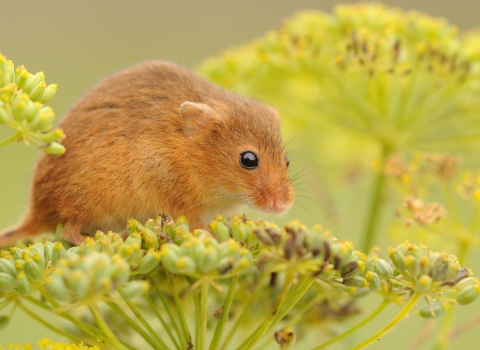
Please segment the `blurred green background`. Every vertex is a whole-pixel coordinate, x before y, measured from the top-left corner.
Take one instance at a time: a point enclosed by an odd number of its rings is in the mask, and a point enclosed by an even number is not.
[[[279,25],[284,18],[301,9],[319,9],[329,12],[336,3],[354,3],[350,1],[309,1],[305,0],[287,1],[274,0],[262,1],[204,1],[118,1],[110,0],[94,1],[90,0],[78,1],[45,0],[40,2],[34,1],[2,2],[2,11],[0,43],[0,51],[17,65],[23,64],[31,72],[44,71],[48,83],[57,83],[59,87],[56,97],[49,103],[57,113],[57,121],[75,100],[102,78],[124,67],[149,59],[163,59],[172,60],[193,68],[204,58],[218,53],[227,48],[241,44],[260,36],[266,31]],[[15,224],[25,209],[33,165],[41,151],[14,144],[0,149],[0,228]],[[407,0],[403,1],[383,1],[388,5],[398,6],[407,10],[418,10],[433,16],[445,17],[463,31],[479,27],[478,18],[480,2],[472,0],[459,2],[431,0],[417,1]],[[0,345],[5,345],[9,342],[35,342],[45,335],[61,340],[18,311],[9,326],[0,330]],[[393,349],[404,349],[410,345],[414,334],[425,325],[425,321],[414,316],[402,325],[371,349],[383,349],[386,345]],[[323,220],[314,215],[320,204],[306,202],[302,205],[314,208],[306,212],[299,208],[294,208],[293,213],[309,224]],[[459,349],[479,338],[478,332],[472,331],[459,338],[454,348]],[[371,328],[358,336],[362,338],[385,321],[374,320]],[[300,156],[302,152],[292,141],[292,152]],[[365,192],[363,188],[347,188],[345,192]],[[0,129],[0,139],[8,135],[8,131]],[[387,318],[392,316],[397,309],[391,306]],[[335,156],[325,162],[328,172],[328,162],[335,162]],[[357,220],[353,217],[350,225],[357,225]],[[375,305],[380,301],[374,297],[371,302]],[[312,188],[319,187],[310,179]],[[477,302],[471,309],[479,308]],[[347,237],[356,243],[355,237]],[[302,167],[309,166],[300,161]]]

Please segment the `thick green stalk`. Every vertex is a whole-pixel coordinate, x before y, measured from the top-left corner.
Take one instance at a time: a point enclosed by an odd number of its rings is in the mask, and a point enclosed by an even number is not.
[[[208,299],[209,279],[205,277],[202,282],[201,286],[200,301],[201,323],[200,335],[199,340],[199,345],[198,349],[204,350],[205,346],[206,333],[207,329],[207,313],[208,309],[207,305]]]
[[[296,304],[300,300],[310,287],[315,279],[307,276],[301,276],[298,281],[296,285],[291,289],[286,298],[286,300],[283,304],[280,310],[277,314],[273,319],[268,329],[269,330],[273,328],[278,322],[282,320],[285,316]]]
[[[157,318],[162,324],[165,330],[169,336],[173,343],[175,347],[179,350],[181,349],[180,345],[171,330],[171,328],[164,319],[158,311],[156,305],[147,293],[146,295],[145,293],[145,299],[146,299],[149,306],[156,316]]]
[[[153,347],[157,347],[157,344],[153,338],[133,320],[117,305],[113,302],[107,302],[107,306],[108,304],[112,309],[115,312],[121,317],[139,334]]]
[[[234,324],[229,331],[221,347],[221,350],[225,350],[236,332],[246,314],[250,311],[253,304],[258,291],[263,287],[264,280],[260,279],[257,284],[256,287],[249,296],[247,300],[243,304],[243,308],[239,315]]]
[[[360,322],[348,330],[334,337],[328,341],[310,350],[318,350],[323,349],[333,344],[349,335],[362,327],[368,323],[384,310],[387,305],[391,302],[385,298],[382,303],[369,315]]]
[[[179,315],[180,321],[184,336],[187,342],[187,344],[191,344],[191,335],[187,325],[186,320],[177,290],[175,285],[174,276],[170,271],[166,271],[166,273],[171,290],[175,305],[177,309]]]
[[[160,349],[168,350],[169,348],[165,343],[158,335],[156,331],[151,327],[147,320],[143,317],[139,311],[135,306],[130,300],[130,299],[126,297],[122,289],[123,288],[118,288],[118,291],[121,296],[127,305],[133,313],[147,330],[149,333],[155,340],[157,342]]]
[[[373,196],[371,199],[370,206],[368,212],[366,213],[367,221],[364,232],[361,237],[363,238],[362,251],[368,253],[373,246],[376,239],[377,229],[378,223],[381,217],[381,206],[383,198],[386,181],[386,178],[382,168],[386,159],[390,153],[385,144],[381,144],[381,149],[380,168],[375,176],[374,183]]]
[[[217,350],[223,333],[226,322],[228,319],[236,288],[239,277],[238,275],[232,277],[231,283],[228,292],[226,300],[224,304],[221,316],[216,326],[213,338],[210,345],[209,350]]]
[[[194,297],[195,311],[195,344],[194,348],[197,349],[200,347],[200,343],[201,325],[202,322],[201,317],[201,301],[200,290],[196,289]]]
[[[295,270],[291,268],[287,273],[282,289],[276,301],[272,310],[262,324],[236,349],[240,350],[249,349],[267,332],[271,325],[273,320],[280,310],[281,306],[282,307],[288,292],[290,288],[294,281],[295,275]]]
[[[55,308],[56,308],[57,314],[67,319],[83,331],[92,337],[113,346],[110,340],[97,330],[92,329],[93,327],[81,321],[74,317],[70,314],[62,309],[61,305],[52,297],[46,288],[43,286],[39,288],[39,290],[43,297]]]
[[[17,132],[17,133],[5,139],[0,141],[0,147],[4,146],[21,138],[21,133]]]
[[[413,309],[421,295],[417,292],[415,292],[408,302],[396,316],[384,327],[379,331],[369,338],[356,346],[349,350],[359,350],[364,348],[378,340],[390,331],[409,314],[409,312]]]
[[[174,316],[170,306],[166,299],[164,294],[162,290],[159,289],[158,285],[155,281],[151,276],[147,276],[152,287],[154,285],[154,289],[157,295],[161,301],[165,310],[166,310],[172,324],[175,330],[182,349],[186,349],[188,344],[187,340],[183,335],[182,329],[180,327],[177,321],[177,318]]]
[[[72,334],[64,331],[54,326],[43,318],[37,315],[33,312],[27,307],[26,308],[23,304],[19,303],[19,307],[26,313],[34,319],[40,323],[47,328],[60,335],[64,337],[69,339],[75,343],[80,344],[81,340]],[[94,345],[101,345],[98,343]]]
[[[90,304],[90,309],[95,319],[95,320],[99,327],[108,338],[111,342],[115,349],[122,350],[124,350],[129,349],[123,345],[118,339],[114,333],[105,321],[103,317],[100,313],[96,304],[94,302],[91,306]]]

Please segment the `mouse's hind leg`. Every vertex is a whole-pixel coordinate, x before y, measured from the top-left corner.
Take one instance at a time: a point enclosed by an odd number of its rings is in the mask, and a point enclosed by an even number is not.
[[[67,222],[64,227],[61,234],[63,239],[77,246],[81,244],[85,241],[86,237],[86,236],[82,235],[80,232],[82,225],[77,223],[71,222]]]

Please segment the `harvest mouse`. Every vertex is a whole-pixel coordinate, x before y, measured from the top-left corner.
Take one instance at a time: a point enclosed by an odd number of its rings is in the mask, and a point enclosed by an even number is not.
[[[61,157],[43,154],[37,164],[33,178],[28,211],[18,226],[0,232],[0,246],[4,246],[20,238],[53,231],[58,224],[64,224],[63,238],[77,246],[98,230],[123,232],[128,218],[144,221],[165,211],[174,217],[186,214],[191,228],[202,228],[219,213],[226,215],[234,214],[245,204],[270,213],[284,213],[292,206],[294,191],[288,176],[288,161],[280,135],[280,117],[274,109],[257,101],[241,97],[212,84],[182,66],[170,62],[152,61],[129,68],[105,79],[85,95],[68,111],[59,126],[67,136],[63,143],[67,151]]]

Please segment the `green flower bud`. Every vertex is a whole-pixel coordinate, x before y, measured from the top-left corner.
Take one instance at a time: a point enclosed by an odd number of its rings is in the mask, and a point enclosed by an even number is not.
[[[208,273],[213,269],[215,268],[218,262],[218,252],[214,247],[210,246],[205,248],[204,249],[202,253],[201,252],[200,258],[197,262],[198,268],[204,273]]]
[[[27,276],[30,281],[37,282],[41,280],[43,275],[43,270],[39,266],[34,260],[30,258],[26,260],[24,267],[25,272]]]
[[[11,60],[6,60],[5,56],[1,56],[0,65],[0,87],[7,85],[13,82],[14,82],[14,66]]]
[[[430,261],[429,257],[425,256],[423,256],[420,260],[420,274],[427,275],[425,274],[429,274],[430,270]]]
[[[424,318],[434,318],[443,315],[445,312],[444,304],[440,303],[434,303],[429,306],[427,306],[423,308],[419,311],[420,316]]]
[[[57,89],[57,84],[50,84],[44,91],[42,95],[38,98],[38,102],[44,104],[48,102],[55,96]]]
[[[49,146],[43,148],[44,151],[49,154],[56,155],[62,155],[65,151],[66,150],[64,146],[58,143],[54,142],[53,142],[49,144]]]
[[[32,251],[33,252],[32,258],[38,265],[43,270],[46,266],[45,256],[44,245],[40,243],[37,243],[33,246]]]
[[[123,295],[128,299],[134,299],[138,298],[142,296],[150,290],[150,284],[146,281],[142,281],[136,280],[130,282],[124,286],[122,287]]]
[[[445,280],[447,276],[447,272],[449,265],[446,255],[436,253],[432,257],[430,273],[434,281],[443,281]]]
[[[127,221],[127,232],[130,236],[133,233],[138,233],[146,228],[138,221],[134,219],[131,219]]]
[[[456,284],[455,287],[457,291],[458,292],[459,292],[465,288],[472,285],[476,285],[474,284],[478,281],[477,279],[472,277],[468,277],[463,279]]]
[[[191,258],[187,256],[186,256],[179,258],[176,265],[177,270],[182,273],[190,274],[194,274],[196,271],[197,266],[196,265],[195,261]]]
[[[8,291],[14,288],[16,284],[15,279],[12,275],[8,274],[9,273],[0,272],[0,289],[6,291]]]
[[[394,265],[398,271],[402,271],[405,269],[404,256],[400,251],[399,247],[395,248],[389,248],[388,251],[390,257]]]
[[[376,272],[381,276],[385,278],[388,278],[389,276],[393,276],[393,270],[390,264],[386,261],[382,259],[378,259],[375,263],[375,272]]]
[[[368,281],[369,285],[369,289],[373,292],[379,291],[381,288],[381,280],[378,274],[374,272],[370,271],[365,275],[365,279]]]
[[[0,100],[0,124],[9,124],[12,120],[11,114],[10,114],[6,106],[2,105],[2,103]]]
[[[58,275],[54,274],[52,274],[46,279],[45,286],[46,288],[51,295],[56,299],[61,300],[65,300],[68,296],[69,291],[68,290],[62,277]]]
[[[75,269],[69,273],[65,276],[65,280],[77,299],[81,299],[85,297],[89,291],[90,283],[87,273],[79,269]]]
[[[166,244],[161,246],[161,262],[164,267],[169,270],[175,273],[178,273],[179,271],[177,264],[180,257],[180,249],[178,246],[171,244]]]
[[[39,134],[38,137],[40,140],[46,143],[54,142],[59,140],[63,139],[65,135],[64,135],[63,131],[59,129],[54,129],[56,130],[53,130],[44,134]]]
[[[179,227],[182,231],[186,232],[188,232],[190,231],[187,219],[185,216],[181,216],[177,218],[176,224],[177,230]]]
[[[38,101],[40,97],[44,94],[46,87],[46,83],[43,81],[44,82],[40,82],[37,86],[34,87],[30,93],[30,99],[33,101]]]
[[[142,231],[143,240],[145,243],[145,245],[147,249],[154,248],[154,249],[158,249],[160,245],[158,238],[158,235],[151,230],[147,228],[143,230]]]
[[[227,226],[221,222],[216,221],[212,221],[209,226],[215,235],[217,239],[220,243],[227,241],[230,237],[229,230]]]
[[[13,277],[16,277],[17,273],[17,271],[14,264],[13,259],[0,258],[0,272],[6,273]]]
[[[147,274],[155,269],[158,265],[160,261],[161,255],[159,252],[154,252],[153,249],[149,249],[151,250],[141,259],[138,267],[138,271],[143,274]]]
[[[321,228],[317,226],[317,229],[315,229],[309,230],[305,239],[305,244],[308,250],[312,251],[317,250],[319,250],[323,248],[323,238],[321,232]]]
[[[419,276],[421,271],[420,266],[420,262],[418,259],[411,255],[410,255],[406,257],[405,256],[404,263],[406,267],[406,268],[412,277],[415,278]]]
[[[30,293],[31,289],[30,284],[28,280],[24,271],[20,271],[17,275],[16,282],[16,288],[20,295],[24,296],[28,296]]]
[[[175,236],[176,225],[174,221],[170,220],[166,220],[163,225],[163,231],[173,240]]]
[[[48,106],[44,106],[38,111],[37,116],[32,120],[30,124],[30,128],[35,131],[46,131],[48,127],[49,128],[51,129],[52,127],[52,123],[55,117],[55,115],[52,109]]]
[[[431,278],[427,275],[423,275],[418,278],[416,285],[418,293],[428,293],[430,290],[432,283],[432,278]]]
[[[23,86],[23,90],[27,93],[30,94],[33,89],[39,84],[45,81],[45,76],[43,72],[39,72],[34,75],[29,74],[24,87]]]
[[[248,225],[242,222],[242,220],[240,216],[236,216],[232,218],[231,222],[231,226],[232,236],[235,240],[240,241],[246,242],[252,234],[252,228]]]
[[[457,294],[456,299],[457,302],[462,305],[468,304],[476,300],[480,293],[480,285],[471,285],[464,288]]]
[[[29,76],[29,74],[27,70],[25,69],[23,65],[16,68],[16,77],[15,81],[18,89],[22,89],[24,86]]]
[[[63,245],[59,242],[55,242],[53,247],[52,256],[52,264],[54,264],[55,265],[58,260],[61,259],[65,258],[66,254],[66,251]]]
[[[22,271],[24,269],[25,261],[22,259],[15,259],[14,263],[15,265],[16,270],[18,271]]]
[[[113,264],[111,270],[111,275],[112,279],[118,281],[118,284],[124,284],[128,282],[130,278],[130,276],[131,270],[129,264],[119,255],[117,254],[112,257],[112,262]]]
[[[47,242],[45,245],[44,249],[45,253],[45,260],[48,262],[52,262],[53,251],[54,245],[55,247],[54,243],[50,242]]]
[[[13,247],[11,250],[11,254],[12,254],[15,260],[22,259],[23,259],[23,250],[17,247]]]
[[[136,245],[141,246],[142,242],[142,238],[140,234],[138,233],[133,233],[129,235],[125,241],[125,245],[127,245],[132,246],[136,244]]]

